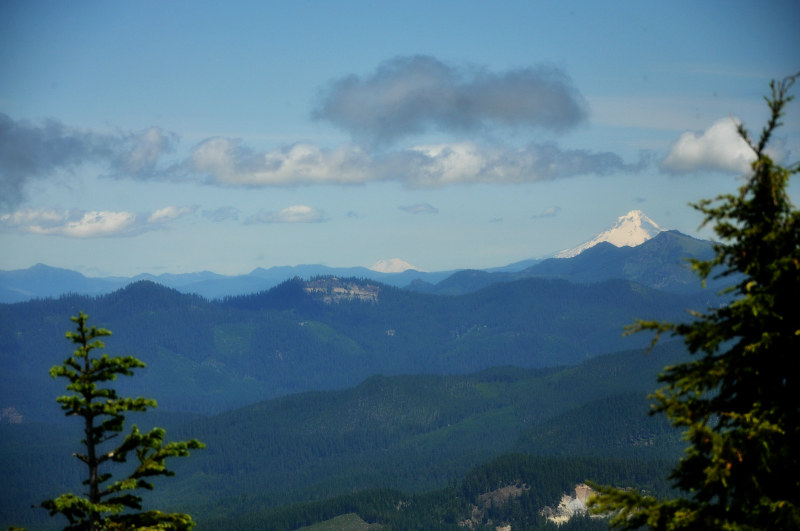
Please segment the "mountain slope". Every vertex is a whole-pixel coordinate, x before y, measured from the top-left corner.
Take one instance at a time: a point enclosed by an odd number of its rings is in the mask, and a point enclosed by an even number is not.
[[[602,242],[571,258],[565,259],[549,259],[535,265],[523,272],[527,275],[546,278],[563,278],[572,282],[587,283],[597,282],[613,278],[621,278],[653,288],[672,292],[685,293],[702,290],[702,286],[699,278],[692,270],[688,259],[709,260],[714,254],[711,242],[696,239],[674,231],[662,231],[656,236],[635,247],[617,247],[609,243]],[[713,290],[719,283],[709,282],[709,288]]]
[[[661,231],[654,237],[635,247],[618,247],[606,242],[601,242],[570,258],[552,258],[540,261],[522,271],[514,272],[493,272],[468,270],[455,273],[436,284],[418,284],[407,286],[409,290],[444,295],[458,295],[482,289],[494,284],[528,278],[559,278],[582,284],[590,284],[616,279],[623,279],[656,289],[674,293],[695,293],[703,291],[702,284],[691,268],[689,259],[707,260],[713,256],[712,242],[696,239],[676,231]],[[725,284],[726,280],[719,281],[712,278],[708,283],[708,291],[715,291]]]

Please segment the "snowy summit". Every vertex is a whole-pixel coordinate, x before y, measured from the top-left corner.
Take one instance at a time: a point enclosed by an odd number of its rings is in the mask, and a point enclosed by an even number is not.
[[[629,246],[633,247],[642,244],[664,230],[655,223],[640,210],[633,210],[623,216],[619,217],[615,225],[611,228],[599,234],[592,239],[576,247],[561,251],[554,256],[558,258],[567,258],[575,256],[587,249],[596,245],[601,242],[608,242],[618,247]]]
[[[393,258],[385,260],[380,260],[368,268],[374,271],[384,273],[400,273],[409,270],[414,270],[421,271],[419,268],[405,261],[398,258]]]

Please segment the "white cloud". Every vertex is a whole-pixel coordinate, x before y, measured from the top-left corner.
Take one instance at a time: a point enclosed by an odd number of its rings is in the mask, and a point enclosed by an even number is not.
[[[197,207],[185,207],[167,206],[152,213],[147,220],[148,223],[162,223],[193,213],[197,210]]]
[[[666,157],[661,164],[662,169],[672,173],[691,173],[699,171],[722,171],[742,174],[748,171],[751,163],[755,158],[754,152],[740,136],[737,131],[738,121],[732,118],[720,119],[698,136],[693,132],[684,132],[675,143]]]
[[[404,157],[402,161],[407,166],[406,173],[414,184],[420,186],[441,186],[455,183],[472,182],[479,179],[486,169],[495,154],[480,148],[477,144],[466,142],[460,143],[415,146],[405,153],[411,156]]]
[[[162,228],[166,223],[195,211],[197,207],[179,207],[169,206],[148,214],[140,214],[124,211],[97,210],[93,211],[74,210],[61,210],[45,208],[19,210],[0,216],[0,229],[4,231],[57,236],[79,239],[105,237],[127,237]]]
[[[258,223],[314,223],[324,221],[324,214],[322,211],[306,205],[295,205],[283,209],[277,212],[261,212],[247,219],[247,223],[253,224]]]
[[[137,216],[133,213],[122,211],[118,212],[108,211],[59,211],[51,209],[29,209],[0,216],[0,223],[5,229],[43,235],[55,235],[73,238],[87,238],[111,236],[128,231],[136,221]]]
[[[298,143],[283,149],[257,153],[244,146],[240,140],[223,138],[211,138],[198,145],[191,155],[190,166],[194,172],[208,176],[213,183],[232,186],[286,186],[302,184],[338,184],[359,183],[369,180],[373,177],[368,170],[370,165],[370,158],[360,147],[349,145],[341,146],[335,149],[323,149],[312,144]]]
[[[79,220],[67,222],[63,227],[51,229],[42,233],[44,234],[53,233],[76,238],[86,238],[108,236],[119,233],[129,228],[136,220],[136,215],[129,212],[95,211],[85,212]]]

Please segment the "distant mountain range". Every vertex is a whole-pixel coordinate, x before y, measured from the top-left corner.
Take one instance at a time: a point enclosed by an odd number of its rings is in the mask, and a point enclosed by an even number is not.
[[[427,273],[410,269],[399,272],[384,272],[362,267],[335,268],[322,265],[279,266],[266,269],[258,268],[245,275],[227,276],[207,271],[183,274],[164,274],[158,275],[144,274],[133,277],[87,277],[76,271],[53,267],[43,264],[37,264],[27,269],[0,272],[0,303],[16,303],[38,298],[56,297],[66,294],[102,295],[142,280],[148,280],[187,294],[196,294],[209,299],[216,299],[265,291],[289,279],[296,277],[307,279],[317,276],[330,276],[363,278],[394,286],[404,286],[419,278],[427,282],[436,283],[453,273],[449,271]]]
[[[633,211],[619,218],[615,226],[579,247],[559,253],[562,258],[523,261],[503,267],[481,270],[422,272],[400,259],[382,260],[371,268],[357,267],[337,268],[320,265],[305,265],[258,268],[246,275],[228,276],[206,271],[184,274],[139,275],[131,278],[121,277],[90,278],[74,271],[39,264],[24,270],[0,271],[0,303],[13,303],[39,298],[55,297],[70,293],[93,295],[106,294],[139,280],[149,280],[184,293],[195,294],[210,299],[249,294],[267,290],[291,278],[309,279],[318,276],[330,276],[367,279],[420,292],[452,295],[470,292],[495,283],[532,277],[561,278],[580,283],[589,283],[612,279],[627,279],[653,288],[676,292],[692,291],[700,288],[700,283],[691,270],[686,258],[707,259],[714,255],[711,242],[695,239],[675,231],[664,231],[640,211]]]

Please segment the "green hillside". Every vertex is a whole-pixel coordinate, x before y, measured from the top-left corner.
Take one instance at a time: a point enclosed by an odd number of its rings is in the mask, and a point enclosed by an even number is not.
[[[673,459],[681,449],[674,433],[646,415],[645,391],[653,388],[660,368],[685,356],[680,344],[670,343],[647,355],[638,350],[596,357],[578,366],[546,369],[495,368],[468,375],[441,375],[375,376],[348,390],[312,392],[282,397],[213,416],[192,418],[155,412],[129,421],[147,425],[158,423],[167,428],[170,439],[199,438],[208,448],[173,466],[178,475],[157,485],[159,506],[192,513],[202,529],[218,529],[221,521],[245,524],[240,519],[253,518],[254,506],[265,515],[284,506],[378,489],[393,489],[415,496],[447,487],[474,468],[508,451],[551,457],[563,468],[584,458],[587,467],[596,461],[640,463],[634,467],[648,469],[646,462]],[[70,449],[80,437],[75,426],[42,426],[23,424],[3,425],[0,455],[14,457],[2,460],[4,482],[0,523],[32,524],[47,517],[26,508],[54,492],[80,489]],[[579,474],[568,481],[580,482],[586,479]],[[322,520],[352,511],[320,516]]]

